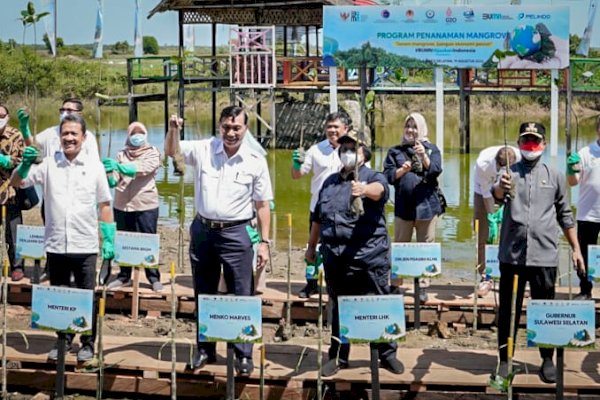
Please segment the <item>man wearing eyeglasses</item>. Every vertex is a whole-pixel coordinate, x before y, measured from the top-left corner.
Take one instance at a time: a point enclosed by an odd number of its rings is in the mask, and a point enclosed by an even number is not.
[[[259,241],[257,252],[257,269],[265,268],[269,257],[269,240],[270,214],[269,202],[273,199],[272,189],[266,159],[243,140],[246,134],[248,116],[241,107],[229,106],[222,110],[219,122],[220,136],[202,140],[179,142],[179,131],[182,122],[175,116],[171,117],[165,145],[165,155],[176,158],[181,156],[186,165],[192,166],[194,171],[195,201],[196,216],[190,228],[190,255],[196,299],[198,294],[217,294],[222,264],[224,277],[229,292],[241,296],[254,295],[253,274],[253,240]],[[237,371],[240,376],[249,376],[253,369],[252,344],[236,344]],[[216,361],[215,343],[198,342],[198,350],[191,367],[197,370]],[[255,207],[260,239],[250,224],[254,216]]]
[[[42,157],[53,156],[57,152],[61,150],[61,146],[59,125],[56,125],[48,128],[36,135],[35,139],[40,148]],[[83,116],[83,103],[78,98],[69,98],[64,100],[60,109],[59,110],[59,123],[61,122],[66,115],[77,114],[75,115]],[[99,156],[98,147],[94,134],[87,130],[82,147],[83,154],[94,154]]]

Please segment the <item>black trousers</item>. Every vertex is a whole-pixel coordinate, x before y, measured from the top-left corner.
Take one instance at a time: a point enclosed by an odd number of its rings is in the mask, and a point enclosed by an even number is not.
[[[588,275],[589,266],[588,265],[588,245],[596,245],[598,241],[598,236],[600,233],[600,223],[585,221],[577,221],[577,236],[585,263],[586,271],[585,275],[579,275],[580,283],[580,292],[583,294],[591,295],[592,293],[593,284]]]
[[[149,210],[128,212],[123,211],[113,208],[114,219],[118,230],[124,231],[144,233],[155,234],[157,233],[157,227],[159,211],[158,208]],[[158,268],[144,268],[145,273],[148,280],[151,284],[160,281],[160,272]],[[132,267],[121,267],[117,278],[124,282],[131,280],[132,271]]]
[[[23,259],[17,260],[15,258],[16,233],[18,225],[23,223],[22,213],[17,204],[10,204],[6,206],[6,211],[7,223],[5,225],[5,235],[8,251],[8,255],[11,268],[11,271],[17,270],[23,270]],[[1,213],[0,214],[0,220],[2,224],[3,222]]]
[[[351,295],[385,295],[390,293],[388,280],[390,267],[372,267],[368,269],[352,266],[351,261],[327,252],[324,255],[324,267],[329,299],[332,305],[332,336],[340,338],[339,307],[338,296]],[[336,340],[332,339],[328,354],[330,359],[334,359],[338,356],[341,363],[348,363],[350,348],[349,342],[341,344]],[[395,356],[397,348],[397,343],[371,343],[371,347],[377,347],[380,361]]]
[[[96,266],[97,254],[65,254],[47,253],[47,257],[50,283],[53,286],[70,286],[70,278],[72,273],[74,275],[77,288],[95,290]],[[97,301],[94,295],[92,327],[92,335],[82,335],[80,340],[82,345],[90,345],[93,349],[96,335],[97,311]],[[75,334],[67,334],[66,337],[69,344],[73,341]]]
[[[246,228],[250,222],[231,227],[219,229],[210,229],[197,218],[195,218],[190,228],[190,247],[189,251],[193,276],[196,301],[199,294],[217,294],[218,286],[221,274],[221,264],[223,268],[223,274],[229,293],[244,296],[254,295],[254,284],[252,263],[254,254],[252,244]],[[244,357],[251,358],[253,345],[249,343],[234,344],[235,353],[238,358]],[[214,356],[216,351],[216,343],[198,342],[198,349],[205,352],[210,356]]]
[[[508,357],[508,353],[506,345],[508,340],[510,329],[511,307],[513,281],[515,274],[519,277],[517,290],[516,309],[515,329],[513,333],[515,339],[517,334],[523,301],[524,288],[527,281],[530,285],[532,299],[555,299],[555,285],[557,274],[557,267],[536,267],[521,265],[513,265],[504,263],[500,263],[500,281],[499,296],[500,300],[499,309],[498,341],[499,357],[501,361],[507,361]],[[539,351],[542,358],[552,357],[554,353],[554,349],[546,349],[540,348]]]

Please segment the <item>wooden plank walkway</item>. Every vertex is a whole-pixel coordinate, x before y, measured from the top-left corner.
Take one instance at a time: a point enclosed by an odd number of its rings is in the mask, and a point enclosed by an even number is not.
[[[468,394],[493,398],[499,394],[488,387],[489,374],[496,366],[496,352],[476,350],[414,349],[399,348],[398,355],[406,370],[402,375],[394,375],[380,368],[380,381],[386,398],[400,399],[399,393],[447,393],[447,398],[469,398]],[[170,392],[171,345],[164,346],[160,360],[158,355],[167,340],[155,338],[123,337],[110,336],[104,338],[106,364],[110,366],[105,373],[105,392],[167,396]],[[317,352],[315,347],[279,344],[268,344],[266,348],[265,376],[267,399],[306,399],[314,395],[317,380],[316,365]],[[8,382],[10,391],[25,387],[40,390],[53,390],[55,364],[47,362],[46,355],[55,341],[54,334],[30,330],[27,334],[29,345],[27,349],[19,333],[8,334],[7,356],[9,361]],[[218,343],[218,361],[200,371],[192,371],[187,368],[191,348],[189,342],[177,341],[178,397],[218,397],[224,395],[226,378],[225,357],[225,343]],[[567,394],[583,396],[587,394],[594,396],[600,393],[600,351],[576,351],[566,350],[565,355],[565,389]],[[369,347],[354,345],[351,350],[350,368],[342,371],[332,378],[324,378],[331,388],[340,391],[368,391],[370,386]],[[514,380],[515,393],[535,395],[538,399],[555,392],[555,385],[544,384],[537,375],[540,362],[538,350],[517,350],[516,365],[521,371]],[[81,365],[77,365],[74,353],[69,353],[66,360],[67,366],[66,388],[70,391],[95,391],[97,374],[81,371]],[[250,377],[237,380],[237,398],[258,399],[259,369],[258,364]],[[259,362],[260,345],[255,345],[254,361]],[[326,359],[326,345],[322,356]],[[299,358],[304,351],[304,357],[300,363]]]
[[[449,323],[473,324],[473,287],[465,285],[432,285],[426,288],[427,300],[421,304],[421,324],[437,320]],[[260,296],[263,300],[263,318],[267,320],[278,320],[285,317],[287,300],[287,282],[280,280],[269,280],[265,292]],[[161,293],[154,293],[147,282],[140,283],[139,297],[139,310],[154,316],[171,313],[171,290],[169,281],[163,280],[165,288]],[[314,295],[309,299],[301,299],[296,295],[305,283],[301,281],[293,281],[290,299],[292,320],[316,322],[318,315],[318,296]],[[192,316],[195,308],[192,279],[190,275],[178,275],[176,279],[177,309],[179,315]],[[114,291],[107,291],[107,312],[131,312],[133,288],[125,287]],[[491,325],[495,323],[497,304],[497,293],[491,291],[486,297],[478,299],[478,323],[482,325]],[[9,282],[8,301],[12,304],[29,305],[31,301],[31,284],[28,277],[19,282]],[[412,283],[404,285],[407,289],[405,296],[406,316],[409,324],[414,322],[414,308],[413,287]],[[568,288],[557,286],[557,299],[568,299]],[[596,304],[598,326],[600,326],[600,303]],[[593,293],[595,298],[600,298],[600,289],[596,288]],[[323,300],[327,303],[327,295],[324,293]],[[523,313],[527,303],[527,298],[524,303]],[[102,292],[99,286],[96,291]],[[521,323],[525,322],[523,317]]]

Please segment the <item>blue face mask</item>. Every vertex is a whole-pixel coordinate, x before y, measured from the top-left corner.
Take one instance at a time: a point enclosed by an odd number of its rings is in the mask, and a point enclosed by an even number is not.
[[[130,136],[129,141],[131,145],[135,147],[139,147],[145,144],[146,142],[146,135],[141,133],[137,133]]]

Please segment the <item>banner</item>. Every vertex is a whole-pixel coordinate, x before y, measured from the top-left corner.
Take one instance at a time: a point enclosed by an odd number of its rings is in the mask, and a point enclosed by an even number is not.
[[[50,13],[50,14],[47,18],[43,18],[45,30],[49,40],[51,49],[50,49],[53,56],[56,56],[57,52],[56,45],[56,31],[57,27],[55,25],[56,17],[55,19],[56,7],[56,0],[43,0],[42,2],[43,10]]]
[[[339,307],[340,339],[341,343],[388,342],[395,342],[405,340],[406,333],[403,295],[386,295],[384,296],[342,296],[338,297]]]
[[[93,58],[99,59],[103,57],[103,44],[102,40],[103,36],[103,0],[97,0],[98,5],[97,12],[96,24],[94,41],[93,54]]]
[[[41,260],[46,258],[44,243],[45,243],[45,230],[44,226],[17,225],[16,243],[15,252],[15,259],[18,260],[22,259]]]
[[[160,248],[160,238],[159,234],[150,234],[134,232],[117,231],[115,238],[115,256],[113,261],[121,266],[141,267],[152,268],[158,268]]]
[[[485,245],[485,274],[493,278],[498,279],[500,278],[499,261],[498,257],[499,245]]]
[[[391,273],[392,279],[400,277],[418,277],[425,276],[429,277],[441,274],[441,245],[438,243],[392,243],[391,255],[392,259],[392,269]]]
[[[588,280],[593,281],[600,282],[600,246],[596,245],[588,245],[588,263],[587,267],[588,271]]]
[[[94,294],[93,290],[78,289],[65,287],[32,285],[32,304],[31,327],[34,329],[46,330],[67,333],[74,333],[88,335],[92,334],[93,308],[93,298]]]
[[[584,348],[593,349],[595,342],[595,306],[594,301],[547,300],[546,300],[530,300],[527,306],[527,343],[529,347],[539,347],[548,348],[561,347]]]
[[[593,27],[595,19],[596,11],[598,4],[597,0],[590,0],[588,10],[588,21],[586,26],[583,32],[583,37],[582,35],[581,41],[576,51],[576,54],[581,55],[587,57],[588,55],[593,32]]]
[[[216,342],[221,341],[237,343],[257,343],[261,342],[262,336],[262,319],[261,298],[250,296],[226,296],[198,295],[198,342]]]
[[[141,31],[140,8],[140,0],[135,0],[134,28],[134,57],[143,57],[143,40]]]
[[[433,6],[429,7],[391,6],[323,6],[323,61],[326,66],[340,66],[346,68],[354,68],[362,65],[372,67],[376,66],[426,68],[446,67],[457,68],[546,69],[561,69],[569,66],[569,7],[565,6],[489,6]]]

